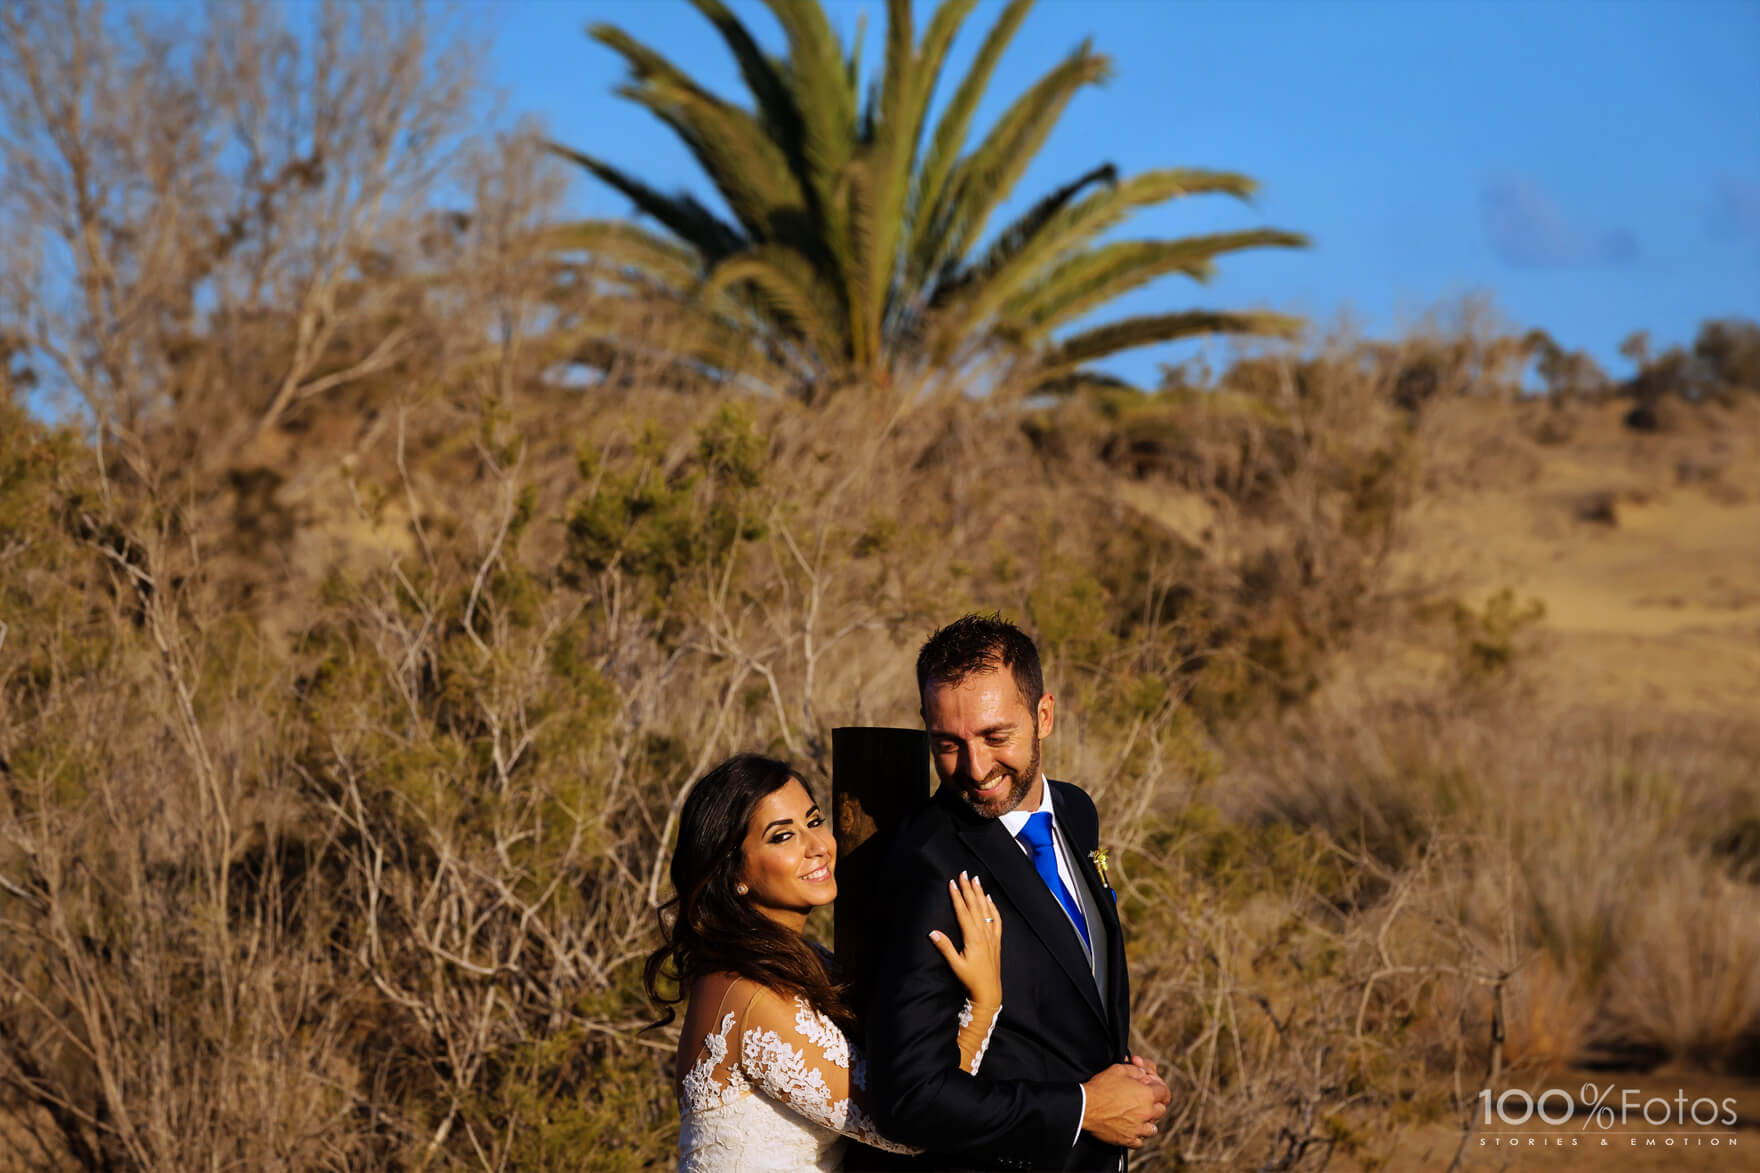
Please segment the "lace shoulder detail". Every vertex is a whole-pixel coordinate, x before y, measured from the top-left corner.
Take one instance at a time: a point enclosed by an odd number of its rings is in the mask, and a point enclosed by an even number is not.
[[[865,1057],[836,1024],[801,997],[787,998],[769,989],[746,987],[750,995],[740,1010],[724,1013],[702,1040],[700,1056],[683,1077],[678,1091],[681,1111],[680,1168],[686,1173],[733,1168],[835,1169],[841,1135],[894,1153],[919,1152],[881,1136],[870,1115]],[[975,1074],[999,1015],[975,1023],[976,1011],[968,1002],[959,1018],[962,1053],[976,1052],[969,1069]]]
[[[808,1117],[830,1119],[836,1117],[847,1100],[834,1100],[824,1069],[808,1061],[805,1050],[795,1046],[776,1031],[759,1028],[749,1028],[743,1032],[741,1044],[741,1064],[753,1082]]]
[[[680,1089],[681,1110],[687,1113],[728,1105],[750,1091],[750,1086],[739,1066],[726,1067],[726,1084],[718,1084],[714,1072],[724,1067],[729,1052],[729,1039],[736,1021],[736,1015],[730,1011],[722,1018],[718,1033],[707,1034],[703,1041],[704,1055],[683,1077]]]
[[[827,1061],[844,1070],[848,1070],[851,1065],[851,1041],[832,1021],[816,1011],[803,999],[797,998],[795,1002],[795,1026],[801,1037],[819,1047]]]
[[[789,1003],[774,995],[756,1001],[742,1028],[739,1062],[752,1089],[781,1103],[807,1121],[872,1146],[896,1152],[916,1152],[882,1138],[866,1108],[866,1065],[859,1051],[835,1023],[798,996]]]

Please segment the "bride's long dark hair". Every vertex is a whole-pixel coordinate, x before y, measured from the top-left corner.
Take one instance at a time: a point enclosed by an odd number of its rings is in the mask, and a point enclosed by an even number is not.
[[[805,938],[765,916],[735,890],[744,867],[743,846],[752,812],[764,798],[794,780],[806,783],[787,763],[753,754],[741,754],[723,761],[694,785],[681,810],[677,842],[669,867],[675,895],[659,909],[663,944],[648,957],[643,975],[646,991],[661,1010],[654,1027],[673,1021],[677,1005],[699,977],[730,971],[785,995],[800,996],[850,1034],[857,1028],[843,989]]]

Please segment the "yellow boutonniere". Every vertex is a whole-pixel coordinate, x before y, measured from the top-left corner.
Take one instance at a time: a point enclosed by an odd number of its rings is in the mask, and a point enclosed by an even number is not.
[[[1098,848],[1090,853],[1089,858],[1095,867],[1102,884],[1110,890],[1112,886],[1109,879],[1108,870],[1108,854],[1104,848]]]

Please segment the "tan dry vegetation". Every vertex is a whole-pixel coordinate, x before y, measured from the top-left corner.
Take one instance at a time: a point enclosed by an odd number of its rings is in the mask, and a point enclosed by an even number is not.
[[[1549,691],[1619,708],[1723,712],[1735,716],[1760,712],[1760,422],[1753,401],[1709,405],[1688,414],[1680,431],[1660,435],[1635,433],[1621,422],[1629,406],[1618,400],[1559,408],[1547,403],[1526,405],[1518,429],[1501,408],[1483,420],[1485,404],[1462,402],[1454,428],[1493,437],[1471,480],[1442,485],[1415,504],[1410,521],[1416,539],[1396,568],[1432,575],[1466,598],[1481,598],[1504,587],[1545,606],[1546,651],[1538,660]],[[1559,413],[1571,417],[1569,442],[1537,443],[1530,434]]]
[[[249,540],[254,560],[294,566],[284,585],[299,605],[236,589],[250,578],[217,554],[165,593],[103,575],[128,547],[68,523],[92,455],[32,424],[10,432],[12,571],[37,607],[6,643],[13,956],[12,1080],[59,1162],[114,1135],[100,1112],[146,1115],[116,1160],[151,1169],[222,1151],[268,1167],[549,1166],[664,1164],[672,1126],[661,1039],[644,1039],[632,965],[648,944],[669,813],[708,760],[742,745],[789,754],[822,781],[832,724],[911,721],[910,648],[935,621],[970,606],[1002,606],[1041,634],[1067,717],[1049,751],[1053,771],[1090,782],[1107,814],[1135,970],[1139,1046],[1162,1061],[1178,1093],[1170,1128],[1148,1160],[1297,1169],[1384,1158],[1465,1118],[1477,1087],[1591,1059],[1750,1071],[1760,1005],[1754,992],[1755,732],[1728,709],[1682,697],[1636,709],[1557,687],[1548,626],[1516,601],[1449,603],[1458,580],[1399,571],[1436,533],[1411,525],[1436,496],[1425,439],[1369,377],[1318,386],[1292,440],[1287,406],[1183,402],[1178,455],[1157,469],[1119,470],[1109,423],[1075,404],[1047,421],[959,398],[902,412],[880,399],[817,410],[676,390],[560,390],[524,380],[509,401],[473,384],[392,410],[401,428],[364,421],[324,457],[356,506],[346,524],[308,513],[276,541],[231,528],[228,510],[197,521],[206,551]],[[150,1022],[230,1021],[228,1048]],[[1202,527],[1176,530],[1165,502],[1191,501]],[[149,1016],[116,1023],[103,1008],[118,996]],[[1507,1030],[1487,1078],[1493,1007]]]

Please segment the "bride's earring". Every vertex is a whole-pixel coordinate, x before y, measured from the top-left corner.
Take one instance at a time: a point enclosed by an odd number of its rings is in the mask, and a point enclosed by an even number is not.
[[[749,890],[747,885],[743,882],[736,885],[736,892],[742,896],[747,894]]]

